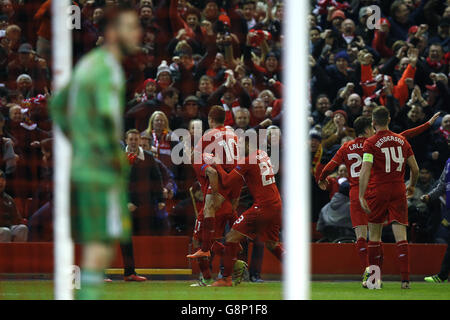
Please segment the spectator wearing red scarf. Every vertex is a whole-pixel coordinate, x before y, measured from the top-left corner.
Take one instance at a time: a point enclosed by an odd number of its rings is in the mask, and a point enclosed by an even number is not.
[[[417,71],[417,75],[415,79],[418,85],[423,88],[427,85],[433,85],[433,81],[429,78],[431,73],[441,73],[448,74],[449,70],[448,63],[444,58],[444,52],[441,44],[435,43],[430,45],[427,58],[419,60],[417,64],[418,69]]]
[[[151,138],[151,151],[155,157],[161,161],[169,170],[173,172],[173,168],[174,166],[171,159],[171,155],[173,135],[169,127],[169,122],[167,116],[161,111],[155,111],[150,118],[148,127],[145,132],[147,136]]]

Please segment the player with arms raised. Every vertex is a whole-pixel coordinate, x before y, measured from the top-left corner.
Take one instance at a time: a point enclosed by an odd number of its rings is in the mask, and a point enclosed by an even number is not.
[[[363,161],[359,181],[359,197],[361,206],[368,215],[369,239],[368,248],[369,264],[380,266],[380,259],[381,255],[380,248],[382,229],[385,222],[392,224],[392,228],[397,245],[397,251],[402,283],[401,289],[410,289],[409,276],[409,254],[406,229],[408,222],[407,197],[413,196],[418,177],[419,169],[410,144],[404,137],[389,130],[390,114],[386,107],[380,106],[373,111],[372,123],[377,134],[365,140],[363,148]],[[407,188],[404,181],[405,163],[410,167],[410,183]]]
[[[224,170],[220,164],[216,165],[217,171],[219,172],[222,183],[226,188],[233,188],[240,185],[245,182],[254,200],[252,207],[246,211],[236,220],[226,238],[224,256],[224,267],[223,278],[214,282],[212,286],[222,287],[232,285],[231,277],[232,269],[235,263],[239,249],[239,243],[245,236],[253,240],[257,236],[266,243],[266,247],[281,261],[284,250],[279,240],[279,235],[281,228],[281,212],[282,208],[281,199],[278,189],[275,183],[275,178],[270,158],[265,151],[257,150],[250,153],[248,140],[246,141],[245,148],[246,157],[243,164],[238,164],[229,174]]]
[[[357,241],[356,246],[360,260],[360,265],[364,271],[362,285],[366,288],[366,281],[369,274],[367,269],[369,265],[368,257],[367,234],[368,216],[361,207],[359,199],[359,179],[363,156],[363,145],[366,139],[372,136],[374,132],[372,125],[372,119],[367,117],[358,117],[354,123],[354,127],[357,138],[342,145],[336,154],[324,168],[320,174],[318,183],[321,190],[326,190],[328,183],[326,179],[340,164],[344,163],[349,172],[350,194],[350,210],[351,218]],[[441,113],[438,112],[427,122],[417,127],[405,131],[399,134],[408,139],[415,137],[431,127]],[[383,255],[380,247],[380,266],[381,268]]]

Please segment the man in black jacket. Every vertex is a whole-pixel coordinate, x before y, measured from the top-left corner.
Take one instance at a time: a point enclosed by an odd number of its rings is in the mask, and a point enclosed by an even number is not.
[[[129,199],[128,208],[133,215],[133,234],[148,234],[155,228],[156,204],[158,202],[158,209],[162,209],[164,205],[161,173],[151,153],[148,152],[139,147],[140,134],[138,130],[132,129],[127,132],[125,138],[125,151],[130,162],[131,168],[129,187]],[[124,267],[124,280],[141,282],[147,280],[145,277],[137,275],[135,271],[135,267],[132,238],[127,241],[120,243]],[[108,278],[104,281],[110,281]]]
[[[140,134],[138,130],[133,129],[126,132],[126,146],[125,150],[130,161],[131,169],[129,187],[129,209],[133,214],[133,224],[134,234],[145,235],[161,232],[161,223],[156,216],[156,207],[160,210],[165,206],[163,194],[163,187],[161,173],[151,153],[148,152],[139,147]]]

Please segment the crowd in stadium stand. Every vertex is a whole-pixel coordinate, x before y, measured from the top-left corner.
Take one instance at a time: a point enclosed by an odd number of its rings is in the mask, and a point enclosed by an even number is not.
[[[197,128],[207,129],[207,114],[211,106],[219,104],[227,111],[226,125],[235,128],[258,130],[264,128],[279,135],[283,112],[282,45],[283,0],[129,0],[138,12],[143,29],[141,52],[123,63],[127,81],[124,137],[122,143],[125,152],[137,141],[149,162],[135,170],[129,196],[136,200],[134,211],[134,234],[145,235],[159,234],[188,235],[192,232],[195,211],[189,191],[191,187],[196,206],[200,208],[201,192],[191,165],[173,165],[170,155],[172,148],[179,142],[173,132],[181,127],[192,132]],[[385,105],[391,111],[391,130],[398,132],[423,124],[437,111],[443,112],[430,129],[410,140],[421,170],[415,198],[409,201],[410,221],[410,240],[418,242],[435,242],[444,237],[440,199],[424,204],[419,198],[433,189],[450,154],[447,141],[450,134],[450,102],[448,80],[450,55],[449,50],[450,0],[355,0],[346,2],[333,0],[311,0],[309,61],[311,69],[310,104],[297,106],[309,110],[311,160],[312,212],[311,223],[318,223],[320,213],[336,193],[342,193],[344,202],[343,214],[350,215],[345,209],[346,169],[341,167],[332,178],[329,190],[324,192],[318,188],[316,180],[323,166],[330,160],[342,143],[355,137],[353,122],[359,116],[370,116],[374,106]],[[0,167],[6,178],[6,193],[12,197],[21,219],[19,224],[28,225],[28,241],[52,241],[53,176],[52,145],[52,124],[46,107],[51,95],[51,1],[27,0],[0,0]],[[103,43],[100,23],[106,7],[117,5],[117,0],[81,0],[72,2],[81,9],[81,28],[73,30],[73,53],[74,65],[86,53]],[[243,212],[253,203],[247,191],[243,190],[239,212]],[[381,19],[374,19],[371,5],[379,6]],[[148,190],[153,196],[146,197],[143,190]],[[136,159],[130,154],[130,164]],[[280,187],[280,172],[276,183]]]
[[[208,129],[207,116],[212,105],[222,105],[228,114],[225,125],[246,130],[270,129],[269,136],[278,136],[282,111],[281,54],[282,39],[281,30],[283,10],[283,1],[191,0],[143,0],[128,2],[135,6],[143,28],[143,37],[140,52],[123,63],[126,76],[126,105],[123,117],[125,126],[122,144],[132,166],[130,181],[130,209],[133,213],[134,235],[190,235],[193,230],[196,209],[200,209],[203,196],[191,165],[175,165],[171,159],[171,151],[179,141],[174,131],[181,128],[191,131]],[[51,241],[53,200],[52,126],[46,105],[51,97],[52,53],[51,44],[51,1],[29,1],[0,0],[0,107],[1,159],[0,166],[6,178],[6,194],[12,197],[16,210],[10,207],[11,217],[0,222],[20,235],[8,234],[3,238],[13,241]],[[73,30],[73,60],[74,66],[87,52],[103,44],[101,21],[107,7],[117,5],[118,1],[110,0],[73,1],[81,10],[81,28]],[[261,267],[263,245],[257,242],[253,255],[253,273],[257,275]],[[243,190],[239,213],[245,211],[252,203],[249,193]],[[28,228],[28,238],[24,229],[25,224]]]
[[[421,196],[429,193],[436,184],[449,156],[450,100],[448,83],[450,55],[449,51],[450,39],[450,1],[430,0],[397,0],[393,1],[373,0],[348,1],[321,0],[312,2],[312,10],[309,16],[310,34],[309,61],[311,69],[311,99],[310,114],[311,170],[313,210],[313,219],[323,231],[330,215],[335,219],[329,222],[330,230],[328,241],[347,236],[351,224],[344,214],[349,211],[345,202],[339,202],[341,195],[336,199],[333,195],[348,192],[345,186],[347,172],[338,172],[330,182],[328,191],[323,191],[314,183],[322,168],[333,156],[342,144],[356,137],[352,122],[359,116],[370,116],[375,106],[384,105],[389,109],[391,116],[390,130],[398,133],[425,124],[437,111],[442,113],[427,131],[409,139],[421,171],[414,197],[408,201],[410,228],[409,240],[416,242],[438,242],[447,237],[445,203],[439,200],[425,203],[420,200]],[[392,232],[386,229],[383,241],[392,242]]]

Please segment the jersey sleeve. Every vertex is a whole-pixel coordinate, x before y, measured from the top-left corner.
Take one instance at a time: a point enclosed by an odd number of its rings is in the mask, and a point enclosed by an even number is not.
[[[419,126],[406,130],[399,134],[409,140],[410,139],[424,132],[430,128],[430,124],[428,121],[423,124]]]
[[[331,160],[332,161],[339,165],[340,164],[344,163],[344,154],[343,150],[344,150],[346,146],[344,143],[343,147],[342,145]]]
[[[245,175],[250,168],[250,167],[246,160],[246,163],[242,164],[238,164],[235,168],[234,170],[241,175],[243,180]]]
[[[241,168],[238,166],[235,168],[229,173],[226,172],[221,165],[216,165],[216,168],[221,178],[222,183],[225,188],[232,187],[236,185],[243,184],[244,180],[244,174]],[[246,165],[242,165],[243,167]]]
[[[338,162],[334,160],[334,157],[322,170],[319,176],[318,181],[323,181],[326,177],[332,173],[341,162]]]
[[[373,163],[373,160],[375,153],[374,147],[372,143],[371,144],[369,140],[367,140],[364,142],[363,149],[363,162],[368,162]]]
[[[201,163],[194,163],[193,166],[194,169],[198,175],[199,176],[207,178],[206,177],[206,172],[207,168],[211,166],[212,160],[212,155],[203,153],[201,157]]]

